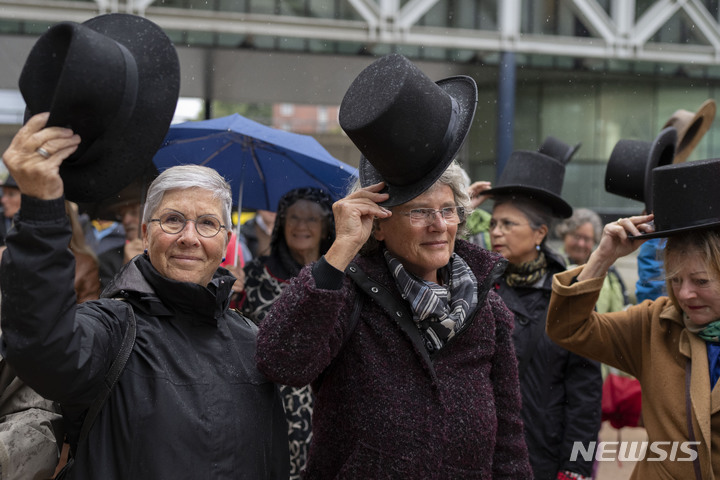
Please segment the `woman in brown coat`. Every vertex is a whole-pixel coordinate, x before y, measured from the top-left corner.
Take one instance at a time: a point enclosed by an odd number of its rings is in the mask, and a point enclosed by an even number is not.
[[[611,449],[595,445],[578,445],[575,453],[606,460],[634,458],[638,460],[632,479],[714,479],[720,472],[720,389],[714,389],[720,374],[720,216],[720,197],[707,194],[720,174],[720,159],[657,167],[653,172],[653,191],[655,214],[624,218],[605,226],[601,241],[586,265],[555,276],[547,323],[547,332],[552,339],[567,349],[626,371],[639,379],[643,389],[643,418],[648,436],[647,445],[613,444]],[[629,254],[648,238],[667,237],[664,265],[669,296],[647,301],[621,312],[598,314],[593,309],[608,269],[619,257]]]

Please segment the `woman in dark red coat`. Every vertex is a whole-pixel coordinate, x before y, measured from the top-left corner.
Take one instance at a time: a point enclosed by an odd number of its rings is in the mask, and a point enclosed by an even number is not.
[[[357,78],[344,98],[340,113],[341,125],[362,151],[359,188],[335,204],[336,240],[320,261],[304,268],[282,293],[260,327],[257,356],[259,370],[279,383],[301,386],[312,382],[316,394],[312,443],[304,478],[524,479],[532,477],[522,431],[517,365],[512,340],[512,315],[491,287],[505,269],[502,257],[455,238],[463,226],[468,199],[459,166],[452,161],[471,123],[477,94],[474,82],[467,77],[453,77],[434,84],[403,57],[391,54],[375,62]],[[409,132],[407,138],[387,133],[395,131]]]

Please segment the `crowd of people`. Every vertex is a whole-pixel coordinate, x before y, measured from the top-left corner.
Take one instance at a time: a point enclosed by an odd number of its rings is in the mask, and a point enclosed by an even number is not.
[[[472,77],[455,76],[433,81],[404,55],[388,54],[374,61],[354,79],[341,101],[339,124],[361,153],[357,181],[339,201],[318,187],[289,188],[273,211],[260,211],[239,229],[232,224],[233,197],[227,180],[206,166],[184,165],[147,173],[171,119],[179,84],[179,64],[170,40],[154,23],[132,15],[110,13],[80,24],[67,22],[49,29],[32,49],[20,80],[29,115],[1,157],[9,173],[2,183],[0,290],[0,478],[145,479],[181,478],[246,479],[591,479],[596,472],[595,456],[577,455],[597,443],[604,412],[603,383],[609,367],[643,385],[642,422],[651,445],[681,445],[672,455],[654,450],[638,462],[632,478],[714,478],[720,471],[720,397],[713,392],[720,375],[720,204],[710,193],[720,173],[720,160],[684,161],[707,128],[686,128],[686,123],[709,116],[710,102],[696,114],[676,113],[653,142],[618,144],[607,169],[606,190],[645,203],[644,211],[603,225],[597,212],[571,206],[562,196],[566,165],[580,149],[549,136],[538,149],[513,151],[497,182],[471,180],[456,159],[473,122],[479,93]],[[638,266],[639,286],[632,294],[613,264],[642,246],[649,249]],[[50,86],[53,98],[38,92],[44,70],[58,67],[47,58],[62,58],[69,73]],[[76,108],[98,87],[96,75],[115,87],[94,96],[91,109]],[[92,115],[112,117],[112,131],[99,131]],[[646,284],[656,289],[644,299]]]

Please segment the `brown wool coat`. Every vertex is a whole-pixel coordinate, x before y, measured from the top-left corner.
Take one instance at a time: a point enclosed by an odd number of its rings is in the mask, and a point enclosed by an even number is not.
[[[689,440],[686,413],[685,374],[686,360],[691,359],[691,376],[690,391],[693,426],[698,447],[702,476],[703,480],[713,480],[720,472],[720,388],[711,389],[705,342],[686,330],[680,314],[667,297],[660,297],[654,302],[648,300],[625,311],[605,314],[594,313],[593,308],[603,283],[603,278],[597,278],[571,284],[572,279],[580,273],[581,267],[554,276],[553,292],[548,313],[547,332],[551,339],[569,350],[621,369],[637,377],[642,385],[643,403],[643,418],[649,441],[680,442]],[[661,448],[668,453],[665,461],[648,461],[659,456],[648,448],[645,460],[637,463],[631,479],[694,479],[693,461],[677,461],[690,456],[678,447],[675,461],[671,461],[671,444],[666,443]]]

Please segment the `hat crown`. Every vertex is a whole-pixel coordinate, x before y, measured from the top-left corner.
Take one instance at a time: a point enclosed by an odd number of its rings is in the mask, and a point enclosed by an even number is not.
[[[693,112],[679,108],[668,120],[662,128],[671,127],[676,128],[678,137],[676,147],[675,156],[673,162],[678,163],[685,162],[692,152],[713,123],[716,112],[716,102],[712,99],[707,99],[700,107],[697,112]]]
[[[638,140],[624,139],[618,141],[612,151],[605,171],[605,190],[610,193],[645,203],[647,212],[653,212],[652,189],[653,176],[651,172],[657,167],[671,164],[674,158],[677,133],[674,127],[667,127],[651,142]]]
[[[664,166],[653,169],[653,202],[655,206],[654,216],[655,232],[649,236],[658,237],[703,228],[720,225],[720,196],[716,195],[717,185],[717,178],[720,178],[720,159],[711,159]]]
[[[433,82],[416,66],[401,54],[391,54],[380,58],[364,69],[351,84],[342,101],[339,113],[340,125],[362,154],[359,170],[360,179],[363,186],[382,181],[386,182],[390,199],[382,204],[387,206],[405,203],[421,193],[436,181],[454,158],[463,142],[471,124],[477,102],[477,86],[470,77],[456,76]]]

